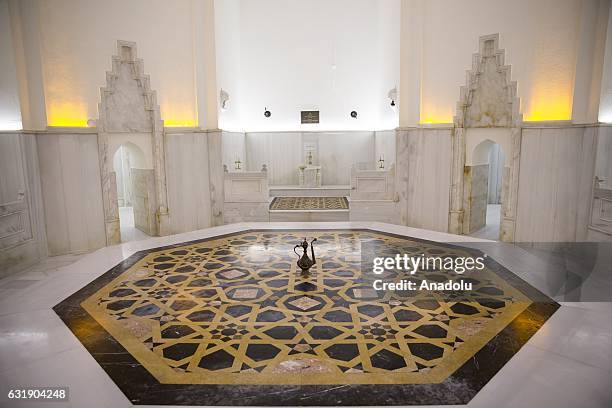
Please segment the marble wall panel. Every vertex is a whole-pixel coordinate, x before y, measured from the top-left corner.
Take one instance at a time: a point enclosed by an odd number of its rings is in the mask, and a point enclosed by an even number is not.
[[[12,133],[0,133],[0,200],[0,222],[3,226],[0,233],[0,278],[28,267],[36,263],[47,255],[46,239],[38,165],[38,159],[35,134]],[[18,228],[14,230],[16,220]]]
[[[169,218],[171,233],[180,233],[210,227],[212,223],[210,182],[208,156],[208,133],[193,133],[175,134],[166,134],[166,167],[168,195]]]
[[[516,232],[515,240],[519,242],[557,242],[586,240],[587,228],[592,197],[593,172],[596,153],[596,127],[574,127],[552,128],[524,128],[522,138]]]
[[[595,175],[601,180],[604,181],[599,183],[599,187],[603,188],[612,189],[612,125],[601,125],[598,130],[598,139],[596,163]]]
[[[392,201],[350,201],[350,221],[372,221],[383,222],[393,224],[399,224],[399,203]]]
[[[449,198],[451,182],[451,158],[452,154],[451,129],[430,129],[416,128],[397,131],[397,166],[396,170],[397,178],[396,189],[399,193],[400,205],[400,223],[404,225],[444,232],[448,232]]]
[[[92,133],[82,134],[70,133],[62,134],[46,133],[37,135],[38,154],[49,255],[55,255],[90,251],[102,247],[106,244],[98,152],[97,134]]]
[[[226,224],[242,222],[266,222],[270,221],[268,208],[269,204],[267,202],[263,203],[248,203],[232,202],[224,204],[224,223]]]
[[[247,169],[246,158],[246,137],[245,133],[239,132],[230,132],[222,131],[222,152],[223,158],[222,163],[231,171],[235,171],[235,162],[238,158],[241,162],[241,166],[243,169]]]
[[[150,236],[155,236],[158,234],[156,217],[157,205],[155,190],[155,177],[153,169],[135,169],[131,169],[132,201],[135,227],[144,232]]]
[[[376,167],[378,168],[380,164],[378,161],[381,157],[384,159],[384,165],[385,169],[389,169],[396,161],[396,139],[395,130],[390,130],[386,131],[375,131],[375,155]]]
[[[301,132],[274,132],[272,133],[246,133],[246,141],[247,169],[251,171],[257,171],[261,170],[263,164],[267,164],[269,175],[269,181],[270,185],[298,185],[298,167],[302,162]]]
[[[267,133],[259,132],[246,134],[246,144],[247,170],[256,171],[261,169],[262,164],[267,164],[270,176],[270,185],[298,185],[298,167],[305,162],[304,146],[308,144],[314,147],[313,156],[313,165],[322,165],[322,185],[348,185],[350,181],[350,169],[352,165],[359,163],[367,163],[371,168],[375,161],[375,141],[374,132],[364,131],[354,131],[350,132],[277,132]],[[389,152],[394,148],[392,144],[386,143],[384,148]],[[395,153],[389,153],[392,157]]]
[[[371,164],[367,167],[373,167],[375,159],[375,145],[374,132],[354,132],[315,133],[318,137],[319,155],[319,164],[322,168],[322,185],[350,185],[350,172],[353,165],[360,163],[366,163]]]
[[[464,233],[467,234],[474,232],[482,228],[486,225],[489,165],[485,164],[483,165],[465,166],[464,175],[464,200],[463,204],[464,212]]]

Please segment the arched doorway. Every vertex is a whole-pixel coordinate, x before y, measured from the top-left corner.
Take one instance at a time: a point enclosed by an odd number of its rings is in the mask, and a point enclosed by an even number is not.
[[[138,169],[144,169],[147,167],[144,153],[138,146],[130,142],[126,142],[118,147],[113,156],[113,169],[116,178],[117,196],[117,203],[119,210],[119,218],[121,241],[125,242],[149,238],[149,236],[146,232],[139,229],[135,221],[134,209],[138,196],[135,190],[133,173]]]
[[[146,152],[147,167],[140,169],[131,166],[129,175],[132,185],[140,185],[141,200],[136,200],[132,193],[132,201],[140,205],[141,211],[134,211],[134,225],[140,225],[151,236],[166,235],[168,231],[168,216],[163,122],[161,118],[155,92],[151,90],[149,77],[143,73],[143,62],[136,57],[136,43],[118,40],[117,45],[117,55],[112,56],[112,70],[106,73],[106,86],[101,89],[101,97],[98,110],[100,116],[97,122],[98,136],[98,151],[103,202],[106,239],[107,246],[121,243],[121,227],[118,204],[116,176],[114,165],[116,146],[131,141],[136,145],[141,147],[141,151]],[[135,176],[141,181],[135,182]]]
[[[488,170],[472,165],[470,158],[474,153],[486,155],[491,153],[490,146],[487,142],[476,151],[475,147],[488,138],[491,144],[499,143],[505,156],[500,194],[502,198],[499,233],[499,239],[506,242],[513,242],[516,223],[516,216],[522,132],[522,120],[516,82],[511,80],[510,66],[505,64],[505,51],[499,48],[499,34],[480,36],[479,43],[479,52],[473,55],[472,69],[468,71],[466,85],[461,87],[451,140],[452,144],[450,204],[448,231],[457,234],[468,234],[477,230],[478,223],[486,219],[486,207],[488,199]],[[472,201],[474,197],[474,180],[480,180],[481,185],[486,178],[486,187],[478,186],[476,191],[481,193],[480,204],[486,191],[485,207],[475,210]],[[482,219],[478,219],[479,211],[482,215]]]
[[[464,203],[465,212],[464,233],[474,237],[495,240],[500,240],[501,211],[503,196],[503,182],[506,156],[502,145],[486,138],[474,147],[471,156],[468,151],[466,159],[464,187],[465,198]]]

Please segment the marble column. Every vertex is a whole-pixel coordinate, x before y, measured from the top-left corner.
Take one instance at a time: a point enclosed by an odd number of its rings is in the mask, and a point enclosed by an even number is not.
[[[522,131],[520,127],[511,128],[511,149],[508,166],[504,168],[502,195],[502,209],[500,231],[500,240],[506,242],[514,242],[516,223],[516,217],[518,202],[519,174],[520,174],[520,160],[522,137]]]
[[[219,130],[208,132],[207,136],[208,140],[208,157],[210,190],[211,208],[211,222],[212,226],[223,225],[224,185],[224,174],[222,160],[222,132]]]
[[[104,215],[104,220],[106,239],[106,245],[113,245],[121,243],[119,214],[117,196],[116,177],[115,173],[111,171],[112,162],[112,158],[108,157],[109,153],[108,149],[109,145],[109,136],[102,127],[98,133],[98,153],[100,172]]]
[[[397,167],[395,175],[395,183],[400,209],[400,225],[407,225],[408,214],[407,201],[408,175],[408,135],[406,130],[402,130],[396,129],[396,159]]]
[[[155,178],[155,185],[157,204],[157,210],[156,214],[157,222],[157,235],[162,236],[170,234],[170,230],[168,208],[167,187],[166,176],[165,153],[165,136],[163,126],[163,121],[159,120],[153,120],[153,130],[152,134],[153,150],[153,163]]]
[[[450,206],[449,219],[449,233],[460,234],[463,232],[463,191],[464,177],[465,155],[465,128],[455,127],[452,132],[452,156]]]

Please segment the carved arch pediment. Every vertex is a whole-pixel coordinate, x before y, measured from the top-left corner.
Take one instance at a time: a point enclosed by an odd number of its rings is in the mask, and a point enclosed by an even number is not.
[[[499,34],[480,36],[479,41],[479,52],[473,54],[472,69],[467,72],[466,85],[460,88],[460,100],[457,105],[457,114],[454,118],[455,127],[467,128],[472,127],[518,127],[522,121],[522,116],[520,112],[520,103],[517,93],[517,82],[511,80],[511,67],[505,64],[505,50],[499,48]]]
[[[99,106],[99,116],[98,126],[102,131],[110,133],[119,132],[152,132],[163,127],[155,92],[150,87],[150,77],[144,73],[142,60],[137,57],[135,42],[117,40],[117,55],[112,55],[112,70],[106,72],[106,86],[101,88],[101,100]]]

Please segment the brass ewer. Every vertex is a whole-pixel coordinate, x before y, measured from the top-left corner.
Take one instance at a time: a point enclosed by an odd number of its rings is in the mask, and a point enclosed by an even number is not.
[[[298,257],[297,266],[301,269],[303,274],[307,274],[312,266],[316,264],[316,261],[313,243],[318,240],[315,238],[310,242],[311,254],[312,259],[308,257],[308,251],[309,244],[304,237],[303,243],[299,244],[294,247],[294,251]],[[296,250],[299,247],[303,248],[303,253],[301,256]]]

